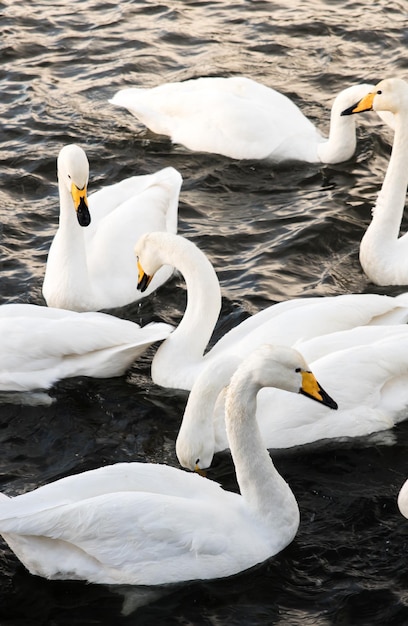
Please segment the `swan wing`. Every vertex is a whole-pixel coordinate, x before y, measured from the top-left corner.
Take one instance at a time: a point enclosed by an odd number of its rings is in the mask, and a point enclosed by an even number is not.
[[[2,338],[2,350],[0,354],[0,390],[25,390],[49,387],[61,378],[84,375],[88,376],[107,377],[123,374],[133,361],[154,342],[167,338],[172,329],[169,325],[161,323],[152,323],[142,328],[132,322],[101,313],[81,313],[33,305],[15,304],[0,306],[0,334]]]
[[[172,168],[167,168],[156,174],[129,179],[94,194],[89,198],[91,216],[101,213],[98,219],[83,231],[86,240],[88,269],[91,283],[98,303],[97,309],[123,305],[139,298],[140,294],[137,290],[137,265],[134,255],[134,244],[143,233],[153,231],[166,231],[174,233],[177,231],[178,198],[182,180],[180,174]],[[144,295],[148,295],[169,278],[173,269],[165,265],[156,275]]]
[[[239,495],[222,491],[218,485],[198,476],[165,466],[149,466],[147,473],[143,469],[143,464],[119,464],[70,477],[15,498],[1,497],[0,502],[0,531],[30,571],[53,578],[84,578],[93,582],[109,584],[155,584],[200,578],[210,578],[232,574],[268,557],[264,539],[255,533],[248,547],[242,544],[257,527],[257,522],[243,512],[242,499]],[[151,485],[157,490],[151,493],[148,489]],[[62,551],[66,557],[61,561]]]
[[[170,166],[151,174],[130,177],[114,184],[106,186],[88,196],[92,219],[90,225],[83,231],[87,241],[91,240],[98,228],[101,221],[115,211],[131,211],[133,206],[134,210],[138,210],[137,198],[153,187],[159,187],[162,192],[162,196],[168,199],[166,212],[170,213],[169,220],[173,227],[172,232],[176,232],[178,199],[182,182],[182,178],[178,171]],[[139,205],[143,205],[142,198]],[[126,204],[133,201],[135,204]]]
[[[310,406],[302,396],[290,395],[279,390],[263,389],[258,395],[257,417],[265,443],[270,448],[289,447],[326,439],[362,436],[390,428],[397,422],[407,418],[408,396],[408,363],[406,357],[408,337],[408,327],[402,333],[384,337],[376,342],[351,347],[331,353],[311,363],[311,367],[321,383],[335,397],[339,407],[336,412],[332,412],[322,405]],[[274,416],[271,420],[271,409],[274,408]]]
[[[297,299],[276,304],[248,318],[221,338],[212,349],[210,354],[215,357],[228,350],[232,350],[244,356],[256,346],[266,342],[271,343],[284,343],[289,346],[299,341],[358,326],[369,324],[393,323],[397,318],[404,322],[408,317],[408,301],[376,294],[346,294],[332,297]]]

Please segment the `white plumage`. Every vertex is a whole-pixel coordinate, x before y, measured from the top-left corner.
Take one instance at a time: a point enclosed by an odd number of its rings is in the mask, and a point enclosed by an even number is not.
[[[256,414],[264,445],[268,448],[288,448],[321,440],[364,436],[393,427],[398,422],[408,418],[408,326],[398,324],[386,326],[366,326],[317,337],[295,345],[308,361],[320,382],[330,390],[338,403],[338,411],[334,413],[322,405],[312,406],[301,396],[294,396],[278,389],[265,388],[259,391]],[[197,466],[202,469],[210,467],[214,453],[228,448],[224,414],[225,389],[234,370],[243,359],[238,357],[234,360],[221,357],[204,370],[198,378],[190,394],[176,444],[177,455],[182,466],[193,469]]]
[[[243,77],[206,77],[180,82],[163,84],[152,88],[128,88],[119,91],[110,101],[113,105],[124,107],[150,129],[156,133],[170,136],[173,142],[181,144],[193,151],[216,153],[236,159],[269,159],[276,162],[290,160],[312,162],[335,163],[347,160],[354,154],[356,145],[356,131],[354,121],[340,116],[341,111],[364,95],[371,86],[366,84],[349,87],[338,94],[332,106],[329,139],[325,138],[313,124],[288,97],[251,79]]]
[[[37,389],[47,389],[60,379],[77,376],[108,377],[121,375],[128,369],[135,359],[153,343],[164,339],[170,334],[172,326],[162,323],[151,323],[142,328],[138,324],[102,313],[88,312],[83,313],[28,304],[5,304],[0,307],[0,333],[1,339],[0,362],[0,391],[25,391]]]
[[[220,286],[214,269],[205,255],[192,242],[181,236],[167,233],[149,233],[141,237],[135,248],[139,266],[139,287],[143,288],[163,264],[170,264],[178,269],[186,280],[187,294],[187,305],[183,318],[175,330],[159,347],[152,360],[152,377],[155,383],[163,386],[190,390],[202,370],[223,354],[227,365],[229,356],[233,367],[235,356],[245,357],[257,346],[265,342],[292,345],[297,341],[359,326],[371,324],[405,323],[408,318],[408,295],[404,294],[395,298],[373,294],[352,294],[321,298],[304,298],[287,301],[271,306],[246,319],[223,336],[210,350],[206,350],[219,315],[221,304]]]
[[[307,391],[310,396],[335,408],[335,403],[319,386],[300,354],[288,348],[264,346],[252,356],[260,366],[254,369],[250,359],[237,370],[231,383],[227,399],[228,435],[241,495],[222,490],[219,485],[200,476],[167,466],[138,463],[112,465],[66,478],[13,498],[0,495],[0,533],[31,573],[50,578],[84,579],[94,583],[152,585],[196,579],[207,579],[228,576],[246,569],[276,554],[293,540],[299,524],[299,513],[296,500],[288,485],[276,470],[262,442],[254,417],[257,391],[264,385],[277,385],[294,393]]]
[[[398,495],[397,504],[398,502],[398,507],[401,513],[404,517],[408,518],[408,479],[403,485]]]
[[[85,152],[74,144],[63,147],[58,158],[58,179],[60,199],[60,222],[49,251],[43,286],[44,298],[49,306],[80,311],[92,311],[123,306],[140,298],[141,294],[136,291],[137,271],[133,252],[134,244],[143,233],[153,230],[177,231],[179,193],[182,181],[181,175],[173,168],[169,167],[150,175],[132,177],[104,188],[89,196],[89,212],[86,193],[89,171],[89,165]],[[163,269],[146,294],[150,293],[168,279],[173,269],[168,267]]]
[[[395,78],[381,81],[376,87],[356,104],[343,112],[345,115],[370,110],[378,112],[388,112],[394,115],[395,131],[391,156],[383,184],[372,212],[372,219],[360,243],[360,262],[365,273],[372,282],[378,285],[408,285],[408,234],[399,236],[404,209],[408,182],[408,85],[404,80]]]

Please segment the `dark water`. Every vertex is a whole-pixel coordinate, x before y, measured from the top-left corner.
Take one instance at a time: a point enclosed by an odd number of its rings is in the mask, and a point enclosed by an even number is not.
[[[128,114],[106,103],[119,88],[129,85],[151,85],[203,75],[247,75],[287,93],[324,132],[328,131],[329,107],[335,94],[347,85],[396,75],[407,78],[407,8],[405,2],[332,1],[284,2],[243,1],[125,2],[2,0],[1,6],[1,88],[0,118],[2,125],[0,178],[1,251],[0,302],[42,302],[41,289],[47,251],[58,222],[56,158],[61,146],[74,141],[86,149],[91,165],[90,191],[128,176],[152,172],[170,164],[178,169],[184,178],[180,202],[179,232],[196,242],[210,257],[221,281],[224,303],[216,338],[249,314],[288,297],[376,291],[395,295],[404,289],[373,289],[360,270],[357,250],[387,165],[392,137],[371,115],[359,119],[358,150],[352,161],[335,166],[305,165],[278,167],[252,162],[236,162],[220,156],[190,153],[145,130]],[[408,623],[407,522],[397,513],[396,496],[407,475],[408,422],[400,424],[389,437],[311,447],[275,455],[277,465],[297,496],[302,517],[299,533],[289,548],[261,566],[228,580],[187,584],[161,590],[162,594],[129,615],[121,614],[123,597],[104,586],[48,581],[29,575],[3,543],[0,552],[0,623],[12,626],[81,624],[204,625],[400,626]],[[49,406],[30,406],[0,401],[0,490],[13,495],[63,476],[117,461],[162,461],[178,466],[173,447],[188,394],[156,387],[149,378],[150,351],[133,366],[127,377],[105,381],[78,379],[60,382],[50,393],[56,401]],[[163,319],[177,324],[185,307],[184,281],[176,277],[149,299],[115,313],[138,322]],[[227,453],[218,456],[209,475],[229,489],[237,489],[231,459]]]

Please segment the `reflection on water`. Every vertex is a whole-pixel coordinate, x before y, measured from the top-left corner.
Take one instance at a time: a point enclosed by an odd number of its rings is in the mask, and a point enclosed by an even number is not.
[[[358,120],[358,149],[352,161],[333,166],[301,165],[274,167],[264,163],[232,161],[224,157],[191,153],[146,130],[129,114],[107,104],[119,88],[208,75],[247,75],[289,95],[326,135],[334,95],[348,84],[375,81],[395,74],[406,78],[406,8],[403,2],[279,2],[173,1],[158,3],[130,0],[114,3],[85,0],[81,3],[4,0],[1,25],[2,85],[0,116],[2,124],[0,206],[2,257],[0,302],[43,302],[41,288],[47,251],[58,222],[56,157],[63,144],[76,141],[86,149],[90,162],[90,193],[105,184],[172,165],[182,173],[179,231],[203,248],[217,270],[223,293],[222,315],[213,339],[267,304],[293,297],[375,291],[359,268],[358,248],[387,165],[393,134],[371,115]],[[396,509],[396,496],[407,475],[408,423],[402,423],[385,439],[335,443],[274,454],[277,467],[290,484],[301,506],[301,527],[293,544],[273,560],[231,579],[183,585],[174,589],[139,589],[133,599],[103,586],[41,580],[28,574],[5,546],[0,553],[0,621],[9,625],[54,624],[239,624],[400,626],[408,623],[406,553],[407,525]],[[12,496],[68,474],[119,461],[165,462],[177,467],[174,444],[188,394],[155,387],[149,378],[150,351],[122,378],[105,381],[81,379],[60,382],[47,394],[32,394],[22,402],[0,397],[1,490]],[[149,299],[114,312],[139,323],[160,319],[177,324],[185,308],[185,283],[177,275]],[[229,489],[237,488],[229,453],[218,455],[208,476]],[[154,593],[148,604],[139,607],[139,593]],[[404,289],[374,289],[393,295]]]

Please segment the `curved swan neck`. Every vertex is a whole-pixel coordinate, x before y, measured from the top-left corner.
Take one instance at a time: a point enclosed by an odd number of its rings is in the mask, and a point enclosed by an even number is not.
[[[333,104],[331,112],[329,136],[328,140],[317,145],[317,151],[319,160],[324,163],[338,163],[350,159],[354,153],[356,148],[356,126],[354,116],[341,116],[340,114],[344,107],[341,103],[341,94],[339,94]]]
[[[156,383],[161,384],[162,371],[168,381],[174,377],[177,382],[173,386],[190,390],[192,383],[188,382],[188,386],[180,387],[180,364],[184,374],[190,381],[194,381],[197,372],[192,370],[196,366],[201,366],[203,355],[210,339],[219,315],[221,307],[221,292],[217,276],[209,260],[193,243],[186,239],[178,238],[178,245],[174,245],[173,237],[163,237],[159,254],[162,263],[172,265],[177,268],[183,276],[186,283],[187,293],[187,303],[184,315],[177,328],[159,348],[153,360],[152,367],[152,375]],[[166,245],[170,241],[173,245]]]
[[[228,384],[232,376],[242,359],[232,354],[223,355],[212,361],[203,369],[195,381],[189,396],[185,409],[182,422],[176,442],[176,452],[180,462],[183,466],[194,470],[198,462],[200,467],[206,468],[211,465],[215,449],[215,431],[214,412],[218,396]],[[227,440],[224,447],[228,447]]]
[[[256,396],[261,386],[248,372],[243,371],[241,375],[235,375],[230,384],[226,399],[226,428],[232,456],[241,493],[249,506],[263,517],[273,517],[273,523],[293,525],[298,523],[299,513],[297,502],[289,486],[276,469],[262,439],[256,419]]]

